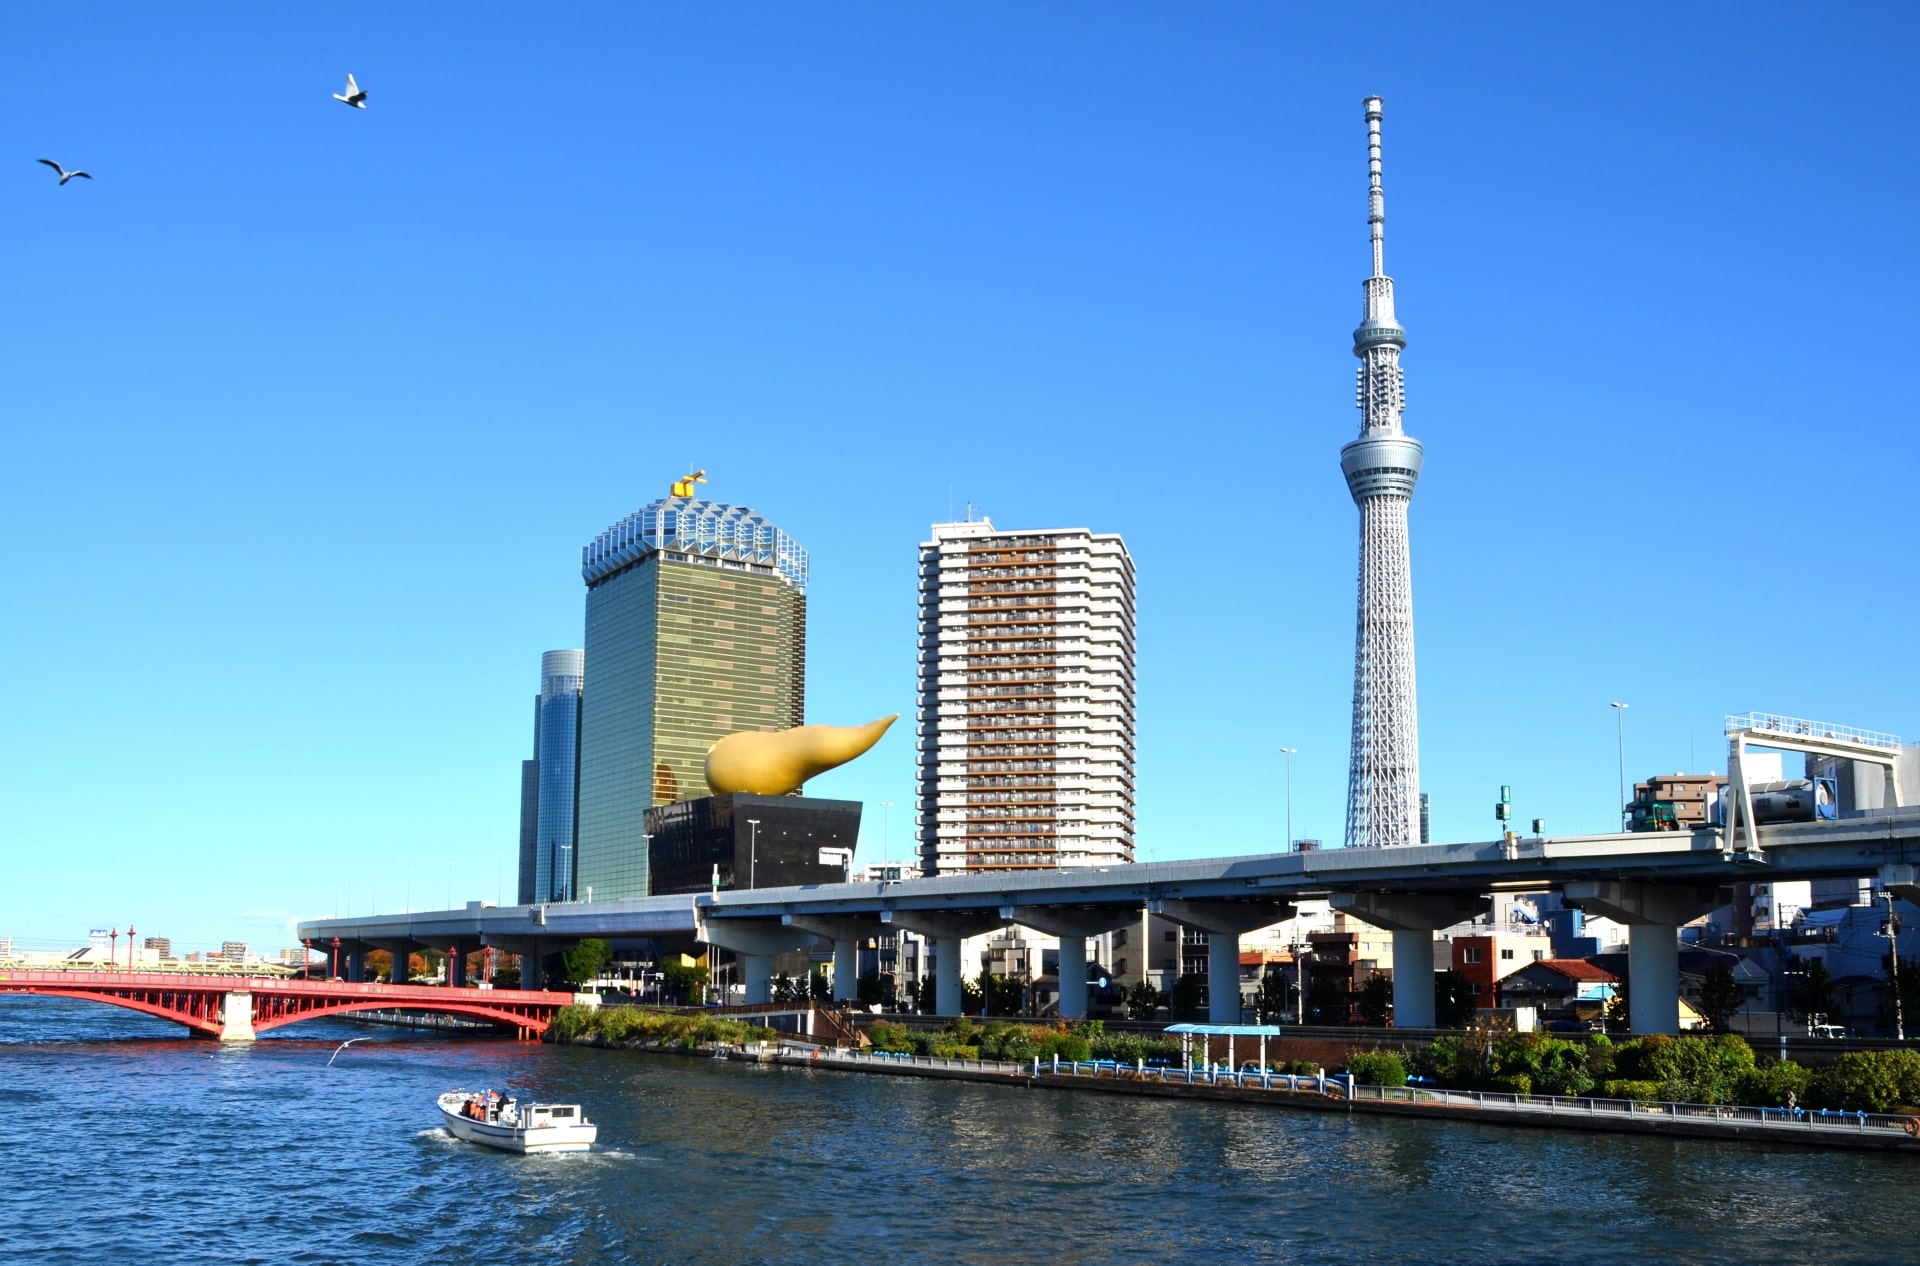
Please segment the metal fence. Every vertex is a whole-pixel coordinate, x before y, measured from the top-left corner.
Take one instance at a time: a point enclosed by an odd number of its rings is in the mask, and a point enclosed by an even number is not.
[[[816,1058],[821,1062],[871,1066],[879,1064],[1024,1076],[1152,1081],[1160,1084],[1220,1086],[1287,1094],[1311,1094],[1374,1102],[1469,1108],[1520,1115],[1706,1122],[1761,1128],[1786,1134],[1833,1133],[1896,1135],[1920,1139],[1920,1118],[1903,1115],[1596,1098],[1445,1089],[1416,1086],[1358,1085],[1349,1077],[1286,1074],[1265,1070],[1236,1070],[1221,1066],[1178,1067],[1137,1062],[1041,1060],[1025,1062],[972,1060],[871,1051],[822,1050]]]

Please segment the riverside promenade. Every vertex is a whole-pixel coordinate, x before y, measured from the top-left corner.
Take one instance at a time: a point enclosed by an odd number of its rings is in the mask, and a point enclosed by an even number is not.
[[[1360,1113],[1537,1128],[1581,1130],[1856,1150],[1905,1151],[1920,1159],[1920,1118],[1887,1114],[1814,1112],[1761,1108],[1400,1087],[1353,1085],[1348,1078],[1234,1071],[1223,1067],[1178,1069],[1098,1062],[1035,1061],[1020,1063],[855,1051],[787,1041],[729,1053],[735,1056],[797,1068],[981,1082],[1012,1087],[1233,1102],[1323,1112]]]

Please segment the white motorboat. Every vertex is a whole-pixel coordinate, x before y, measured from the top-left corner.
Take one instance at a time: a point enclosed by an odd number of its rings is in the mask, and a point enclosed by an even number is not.
[[[579,1105],[523,1104],[496,1091],[472,1092],[457,1089],[440,1095],[437,1101],[447,1131],[460,1139],[518,1153],[571,1152],[587,1151],[596,1140],[598,1127],[587,1121]]]

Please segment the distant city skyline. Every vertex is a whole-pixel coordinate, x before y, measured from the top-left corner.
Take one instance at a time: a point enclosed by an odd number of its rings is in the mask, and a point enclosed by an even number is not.
[[[1408,426],[1433,444],[1409,529],[1419,537],[1419,771],[1437,841],[1494,837],[1498,787],[1555,835],[1619,822],[1615,701],[1624,701],[1625,780],[1726,767],[1721,717],[1755,708],[1920,733],[1920,684],[1839,648],[1839,633],[1897,636],[1916,619],[1901,514],[1920,443],[1859,364],[1861,284],[1909,290],[1918,139],[1862,120],[1909,107],[1910,6],[1827,11],[1715,10],[1369,14],[1224,7],[1200,12],[753,11],[751,21],[694,11],[600,10],[564,21],[507,11],[119,11],[26,7],[6,15],[16,45],[63,50],[16,68],[18,158],[0,220],[12,241],[8,454],[20,478],[0,507],[9,591],[0,735],[13,880],[0,900],[0,935],[39,943],[132,924],[185,948],[285,944],[298,916],[515,897],[517,794],[532,654],[584,644],[578,548],[697,462],[718,499],[752,504],[811,550],[805,692],[822,721],[909,713],[917,697],[915,543],[970,501],[1000,524],[1077,524],[1122,536],[1139,573],[1136,845],[1149,861],[1284,848],[1287,758],[1295,836],[1341,839],[1351,732],[1355,508],[1329,458],[1352,398],[1342,372],[1362,205],[1355,102],[1389,102],[1395,272],[1418,286],[1417,373]],[[899,725],[867,756],[808,785],[820,796],[890,803],[896,859],[919,781],[911,727]],[[1864,517],[1888,542],[1870,568],[1820,542]],[[506,111],[475,110],[502,64],[540,88]],[[1740,319],[1707,370],[1698,334],[1706,308]],[[376,92],[365,112],[329,99],[349,67]],[[878,860],[883,814],[866,814],[858,864]],[[155,111],[188,80],[207,109]],[[38,155],[92,174],[61,189]],[[204,154],[247,179],[209,181]],[[1781,578],[1832,575],[1832,595]]]

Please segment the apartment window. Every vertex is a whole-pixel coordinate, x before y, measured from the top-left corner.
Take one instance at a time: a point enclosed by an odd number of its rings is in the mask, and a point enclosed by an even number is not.
[[[1482,960],[1482,948],[1477,946],[1462,947],[1462,961],[1467,964],[1479,964]]]

